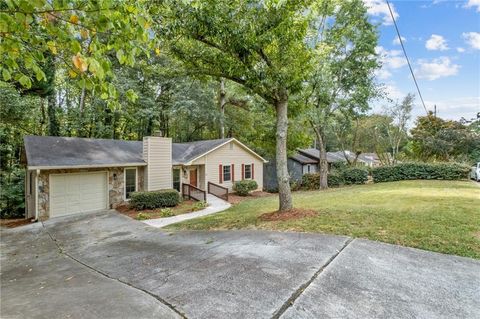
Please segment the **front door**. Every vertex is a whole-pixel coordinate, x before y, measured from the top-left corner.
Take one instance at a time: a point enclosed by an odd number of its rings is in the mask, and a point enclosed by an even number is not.
[[[190,172],[190,184],[196,187],[197,187],[197,169],[191,169]]]

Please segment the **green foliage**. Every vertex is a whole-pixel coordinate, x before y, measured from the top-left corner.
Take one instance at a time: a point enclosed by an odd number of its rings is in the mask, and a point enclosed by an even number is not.
[[[180,201],[180,197],[178,191],[171,189],[173,190],[166,190],[147,192],[135,192],[131,194],[130,201],[130,206],[136,210],[149,209],[159,208],[164,207],[173,207],[177,205]]]
[[[404,163],[391,166],[385,166],[374,168],[372,170],[373,181],[377,183],[380,182],[385,182],[405,180],[426,179],[430,180],[434,179],[441,180],[458,180],[467,178],[470,168],[467,166],[456,163]]]
[[[16,167],[10,172],[6,172],[2,170],[0,173],[0,218],[18,218],[24,216],[24,186],[25,170]]]
[[[413,157],[424,161],[433,160],[446,161],[465,160],[473,162],[477,160],[478,152],[480,148],[480,134],[475,129],[473,125],[467,126],[459,122],[450,120],[444,120],[431,114],[417,118],[415,127],[411,130],[412,140],[410,147]]]
[[[256,181],[254,180],[242,180],[235,182],[235,183],[233,187],[234,191],[240,196],[246,196],[252,191],[257,189],[258,185]]]
[[[332,188],[333,187],[339,187],[343,185],[344,183],[344,181],[343,176],[337,173],[331,173],[328,175],[328,179],[327,181],[328,187]]]
[[[365,184],[368,180],[368,172],[366,169],[358,168],[354,168],[356,167],[352,168],[347,168],[343,170],[341,170],[339,174],[346,185],[359,184]],[[329,179],[330,177],[332,175],[329,175]]]
[[[170,208],[164,208],[160,210],[160,216],[163,217],[169,217],[174,216],[173,210]]]
[[[139,220],[146,220],[150,219],[150,216],[146,213],[141,212],[137,214],[136,219]]]
[[[0,73],[5,81],[14,81],[29,90],[34,83],[47,80],[46,72],[43,67],[51,55],[60,57],[57,62],[68,71],[69,77],[75,80],[78,86],[93,90],[113,99],[117,98],[115,87],[107,82],[116,75],[111,68],[114,63],[125,65],[133,65],[137,57],[143,54],[149,55],[154,44],[151,38],[151,18],[148,11],[149,7],[147,1],[103,0],[38,1],[10,0],[2,5],[0,16],[0,34],[2,34],[2,44],[0,48]]]
[[[319,173],[311,173],[309,174],[303,174],[302,179],[301,188],[305,190],[318,190],[320,187],[320,177]],[[329,173],[327,183],[328,183],[328,187],[338,187],[344,184],[343,176],[337,173]]]
[[[196,202],[192,208],[192,211],[196,211],[204,209],[207,207],[208,207],[208,203],[204,201],[200,201]]]

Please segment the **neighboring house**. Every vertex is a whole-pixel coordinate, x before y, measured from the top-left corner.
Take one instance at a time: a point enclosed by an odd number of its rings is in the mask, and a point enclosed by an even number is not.
[[[231,190],[234,182],[244,179],[252,179],[256,181],[260,190],[263,186],[263,165],[266,161],[262,157],[234,138],[183,143],[172,143],[171,138],[157,137],[147,137],[140,141],[131,141],[62,137],[25,136],[24,140],[27,170],[25,188],[26,217],[46,218],[117,207],[127,201],[131,193],[137,191],[151,191],[174,188],[181,192],[183,184],[189,184],[208,193],[208,182]]]
[[[312,148],[306,149],[298,149],[296,154],[288,158],[287,164],[291,182],[301,182],[303,174],[316,173],[320,170],[318,169],[320,153],[318,149]],[[276,190],[278,186],[276,175],[275,161],[271,161],[264,165],[264,188],[267,190]],[[327,152],[327,160],[330,171],[333,163],[347,163],[347,158],[352,163],[355,159],[355,153],[348,151]],[[380,166],[381,163],[378,157],[375,153],[361,153],[356,160],[357,164],[372,167]]]

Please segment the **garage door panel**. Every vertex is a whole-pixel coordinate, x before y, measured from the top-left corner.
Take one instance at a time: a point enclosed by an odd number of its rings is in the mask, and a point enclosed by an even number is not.
[[[50,216],[52,217],[72,214],[104,209],[107,207],[106,176],[105,172],[98,173],[64,174],[51,176],[50,195]]]

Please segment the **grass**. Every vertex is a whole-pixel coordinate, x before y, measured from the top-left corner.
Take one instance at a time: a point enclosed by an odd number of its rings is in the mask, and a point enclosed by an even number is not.
[[[224,212],[169,226],[170,229],[208,230],[229,229],[263,229],[285,231],[316,232],[350,236],[357,238],[363,238],[444,253],[476,258],[480,259],[480,187],[472,182],[464,181],[403,181],[347,187],[322,191],[297,192],[293,194],[295,207],[316,210],[319,215],[301,219],[271,222],[261,221],[258,217],[264,213],[271,212],[277,209],[278,201],[276,196],[247,200],[236,205]]]

